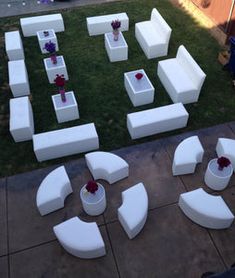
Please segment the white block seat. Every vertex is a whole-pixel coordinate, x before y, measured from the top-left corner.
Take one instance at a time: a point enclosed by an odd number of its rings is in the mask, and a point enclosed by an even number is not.
[[[28,95],[30,94],[30,90],[28,78],[28,75],[26,67],[24,60],[16,60],[12,61],[9,61],[8,64],[9,84],[11,90],[14,97],[16,97]]]
[[[196,223],[204,227],[212,229],[224,229],[229,227],[232,223],[234,219],[234,216],[224,201],[221,196],[214,196],[207,193],[201,188],[195,190],[181,194],[179,200],[179,206],[186,216]]]
[[[53,227],[54,232],[58,240],[63,247],[66,251],[74,256],[85,259],[90,259],[100,257],[106,254],[104,242],[98,227],[95,222],[89,223],[82,221],[77,217],[74,217],[61,223]]]
[[[86,19],[89,36],[99,35],[111,32],[113,30],[111,25],[112,21],[117,20],[121,21],[121,27],[118,29],[121,31],[128,31],[129,29],[129,19],[126,13],[119,13],[115,14],[111,14],[98,16],[88,17]]]
[[[42,216],[64,207],[64,202],[67,196],[72,193],[72,189],[69,178],[66,171],[64,166],[60,166],[48,174],[44,179],[40,185],[37,192],[36,199],[37,208]]]
[[[27,37],[32,36],[36,36],[38,31],[43,30],[53,29],[56,32],[63,32],[65,29],[63,19],[61,14],[49,14],[51,15],[34,16],[32,17],[20,18],[20,23],[22,30],[24,36]]]
[[[24,97],[10,99],[10,121],[9,126],[10,132],[15,142],[19,142],[31,140],[34,133],[34,122],[32,109],[31,104],[28,97],[26,96]]]
[[[235,141],[234,139],[224,138],[218,138],[217,144],[216,147],[217,156],[219,157],[223,156],[229,159],[230,160],[233,167],[234,172],[235,170]]]
[[[9,60],[20,60],[25,58],[23,46],[21,38],[19,31],[12,31],[10,32],[6,32],[5,35],[5,46],[7,55]]]
[[[172,130],[179,128],[186,127],[189,115],[182,103],[176,103],[178,104],[173,104],[151,109],[145,110],[139,112],[135,112],[127,115],[127,127],[129,132],[132,139],[135,139],[155,134]]]
[[[62,129],[33,135],[33,146],[36,157],[38,161],[43,161],[70,155],[80,153],[91,151],[99,148],[99,141],[95,126],[92,122],[91,124],[86,124],[69,128]]]
[[[109,152],[96,151],[96,152],[89,153],[85,155],[86,162],[89,169],[94,179],[103,179],[107,181],[111,184],[112,184],[126,177],[128,177],[129,173],[129,166],[127,162],[119,156]]]
[[[148,198],[147,193],[143,184],[144,183],[139,183],[122,192],[122,205],[118,209],[118,218],[122,226],[130,239],[132,239],[140,233],[144,226],[147,218],[148,208]]]
[[[200,92],[205,79],[206,75],[199,66],[186,49],[182,44],[178,49],[177,53],[176,58],[167,59],[159,62],[158,65],[157,74],[162,84],[170,97],[174,103],[180,102],[184,104],[197,102],[199,97]]]
[[[145,21],[141,22],[135,24],[135,36],[137,40],[145,54],[148,59],[150,59],[167,55],[168,51],[169,42],[172,30],[157,10],[158,9],[154,8],[151,13],[151,17],[149,21]]]
[[[192,136],[183,140],[177,147],[174,154],[172,169],[173,175],[181,175],[194,173],[197,163],[201,163],[204,154],[204,150],[198,137],[199,136]]]

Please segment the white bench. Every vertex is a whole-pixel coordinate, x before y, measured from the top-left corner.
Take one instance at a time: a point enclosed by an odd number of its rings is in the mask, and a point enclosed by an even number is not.
[[[176,57],[177,58],[173,58],[161,61],[158,64],[157,74],[168,94],[174,103],[180,102],[184,104],[190,103],[197,102],[199,97],[200,92],[206,76],[205,74],[186,49],[182,44],[178,49]]]
[[[10,32],[6,32],[5,35],[5,46],[7,55],[9,60],[20,60],[25,58],[24,53],[23,45],[22,42],[19,31],[14,31]]]
[[[36,201],[37,207],[39,211],[42,216],[59,209],[64,207],[64,201],[67,196],[71,193],[73,192],[67,173],[64,166],[60,166],[48,174],[41,183],[38,189],[36,197]]]
[[[223,156],[228,158],[230,160],[233,167],[234,173],[235,171],[235,141],[234,139],[224,138],[219,138],[217,143],[216,148],[217,156],[219,157]]]
[[[33,114],[31,104],[28,97],[22,97],[18,98],[10,99],[10,132],[15,142],[19,142],[24,141],[31,140],[34,133],[34,125]]]
[[[18,60],[16,61],[10,61],[9,60],[8,65],[9,83],[13,96],[16,97],[28,95],[30,94],[30,90],[28,78],[28,75],[26,67],[24,60]]]
[[[181,175],[193,173],[195,172],[196,165],[201,162],[204,154],[204,150],[198,137],[199,136],[192,136],[183,140],[177,147],[175,151],[174,156],[172,168],[173,175]]]
[[[140,183],[122,192],[122,199],[123,203],[122,203],[121,207],[118,208],[118,218],[120,222],[127,234],[130,239],[134,238],[141,231],[145,224],[147,218],[148,208],[148,198],[147,193],[143,184],[144,183]]]
[[[121,31],[128,31],[129,27],[129,19],[126,13],[118,13],[116,14],[112,14],[99,16],[89,17],[86,18],[88,32],[90,36],[99,35],[107,33],[112,31],[113,30],[111,25],[112,21],[117,20],[121,21],[121,27],[118,29]]]
[[[21,18],[20,21],[21,26],[24,37],[35,36],[37,35],[37,31],[44,30],[52,29],[56,32],[63,32],[65,28],[64,29],[64,24],[63,19],[61,14],[50,14],[52,15],[35,16],[33,17]]]
[[[99,148],[99,141],[95,126],[93,123],[88,124],[57,130],[34,135],[33,138],[33,145],[34,151],[38,161],[43,161],[56,158],[70,155],[89,151],[94,150]]]
[[[66,251],[74,256],[85,259],[90,259],[100,257],[106,254],[104,242],[98,227],[95,222],[89,223],[82,221],[77,217],[74,217],[61,223],[53,227],[54,232],[58,240],[63,247]]]
[[[127,115],[127,127],[129,132],[132,139],[135,139],[163,132],[185,127],[187,123],[189,115],[182,103],[177,103],[156,108],[133,113]]]
[[[221,196],[214,196],[207,193],[201,188],[195,190],[181,194],[179,200],[179,206],[185,214],[189,218],[196,223],[204,227],[212,229],[224,229],[229,227],[232,223],[234,219],[234,216],[224,201]]]
[[[154,8],[152,11],[150,20],[148,21],[140,22],[135,24],[135,36],[145,54],[148,59],[150,59],[167,55],[169,42],[172,30],[158,11]]]
[[[129,174],[129,166],[125,160],[118,156],[114,154],[107,152],[96,151],[96,152],[89,153],[85,155],[86,162],[89,169],[94,179],[102,179],[106,180],[111,184],[116,182],[128,176]]]

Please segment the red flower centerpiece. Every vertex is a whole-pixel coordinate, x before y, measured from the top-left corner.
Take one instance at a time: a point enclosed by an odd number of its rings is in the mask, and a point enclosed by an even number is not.
[[[218,158],[217,161],[218,165],[218,169],[222,171],[224,167],[228,167],[231,163],[229,159],[225,157],[221,156],[223,157]]]
[[[57,74],[55,79],[54,81],[59,90],[59,94],[60,92],[62,102],[66,102],[65,90],[64,88],[65,84],[65,80],[64,75],[61,75]]]
[[[87,191],[88,192],[94,194],[95,194],[95,193],[98,189],[98,185],[95,181],[91,180],[92,181],[88,181],[85,187],[85,188]]]
[[[141,80],[143,76],[143,74],[142,73],[139,73],[135,74],[135,76],[137,80]]]
[[[119,36],[119,28],[121,27],[121,23],[118,19],[113,21],[112,20],[111,25],[113,29],[114,41],[117,41]]]

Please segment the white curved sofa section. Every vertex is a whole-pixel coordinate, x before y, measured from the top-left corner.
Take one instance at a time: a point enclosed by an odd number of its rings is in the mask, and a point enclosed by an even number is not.
[[[199,136],[192,136],[183,140],[177,147],[175,151],[174,156],[172,168],[173,175],[181,175],[193,173],[195,172],[196,164],[202,162],[202,159],[204,154],[204,150],[198,137]]]
[[[37,193],[36,200],[37,206],[39,211],[42,216],[59,209],[63,207],[64,207],[64,201],[67,196],[73,191],[67,174],[64,166],[62,166],[57,168],[48,174],[42,182],[39,187]]]
[[[122,192],[122,203],[121,207],[118,208],[118,218],[120,222],[127,234],[130,239],[134,238],[142,229],[144,226],[147,218],[148,206],[148,198],[147,193],[143,184],[144,183],[140,183]]]
[[[179,205],[182,210],[185,214],[189,218],[196,223],[204,227],[214,229],[221,229],[228,228],[232,223],[234,219],[234,216],[224,201],[221,196],[214,196],[207,193],[201,188],[195,190],[181,194],[179,200]]]
[[[101,235],[98,227],[95,222],[89,223],[81,221],[78,217],[74,217],[53,227],[54,232],[58,240],[65,250],[69,253],[77,257],[87,259],[95,258],[103,256],[106,254],[104,242]]]
[[[216,150],[218,157],[219,157],[223,156],[228,158],[230,160],[233,167],[234,172],[235,170],[235,141],[234,139],[224,138],[219,138],[216,146]]]
[[[125,160],[118,156],[114,154],[108,152],[96,151],[97,152],[92,152],[85,155],[86,162],[89,169],[94,179],[102,179],[106,180],[111,184],[116,182],[128,176],[129,174],[129,166]]]

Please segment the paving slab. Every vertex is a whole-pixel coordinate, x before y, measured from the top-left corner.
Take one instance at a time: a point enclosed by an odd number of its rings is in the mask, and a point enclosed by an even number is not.
[[[2,257],[0,257],[0,277],[4,278],[8,278],[9,277],[8,272],[8,257],[6,256]]]
[[[121,192],[142,181],[147,191],[149,202],[149,207],[150,209],[177,202],[180,194],[186,191],[182,183],[178,177],[174,177],[170,174],[171,162],[167,153],[162,146],[161,140],[160,140],[121,149],[113,152],[126,160],[129,165],[129,177],[122,180],[116,183],[106,187],[107,203],[107,207],[104,214],[106,222],[109,222],[117,219],[117,209],[122,205]]]
[[[7,215],[6,196],[6,178],[2,178],[1,180],[0,178],[0,256],[5,255],[8,253],[7,234]],[[0,276],[1,278],[1,274]]]
[[[201,187],[209,193],[214,192],[209,188],[208,188],[204,182],[204,177],[208,163],[212,159],[217,157],[215,150],[218,138],[223,137],[235,138],[235,134],[232,131],[229,125],[223,124],[224,125],[219,125],[209,128],[202,129],[195,131],[182,134],[175,136],[169,137],[165,139],[163,144],[171,158],[173,162],[174,153],[176,148],[181,141],[190,136],[198,135],[198,136],[205,151],[202,163],[199,163],[196,167],[195,174],[182,175],[178,176],[182,180],[188,191],[190,191]],[[235,184],[235,177],[234,174],[229,184]]]
[[[118,278],[117,270],[115,264],[108,238],[107,233],[105,228],[101,226],[100,230],[105,243],[107,253],[105,256],[91,260],[80,259],[69,254],[61,247],[58,241],[56,241],[49,243],[30,249],[11,255],[10,256],[10,264],[11,268],[10,275],[11,278],[23,278],[30,277],[34,278],[38,277],[49,278],[75,277],[90,278],[99,277],[106,278]]]
[[[8,185],[8,211],[9,233],[9,246],[10,252],[13,252],[27,248],[55,239],[55,237],[52,229],[54,225],[56,225],[74,216],[78,216],[85,221],[95,221],[99,224],[105,223],[104,222],[103,216],[91,217],[87,215],[83,211],[79,193],[80,189],[91,177],[90,173],[86,167],[84,159],[76,161],[72,161],[68,163],[64,164],[70,180],[74,192],[66,198],[64,208],[49,214],[42,217],[39,213],[36,204],[36,194],[39,186],[42,181],[51,171],[59,166],[50,167],[10,177],[7,179]]]
[[[202,273],[209,270],[220,271],[224,271],[224,266],[211,240],[207,230],[191,222],[180,210],[177,205],[171,205],[166,207],[153,210],[149,212],[146,224],[144,228],[136,238],[129,240],[126,234],[118,222],[112,223],[107,225],[118,267],[121,277],[132,277],[139,278],[146,277],[151,278],[162,277],[199,278]]]

